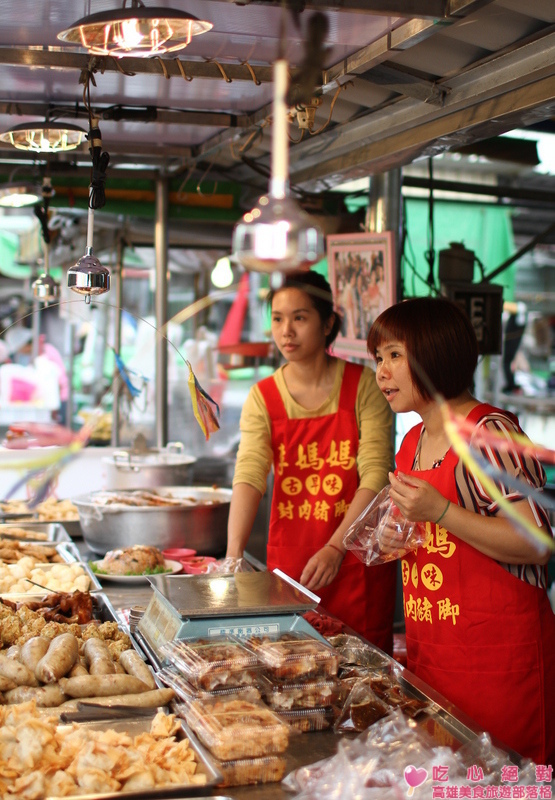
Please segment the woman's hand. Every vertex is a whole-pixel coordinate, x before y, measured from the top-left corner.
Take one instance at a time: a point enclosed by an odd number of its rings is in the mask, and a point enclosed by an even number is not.
[[[436,489],[427,482],[412,475],[407,475],[400,473],[396,476],[390,471],[389,475],[390,483],[390,497],[405,517],[410,521],[417,522],[434,521],[439,518],[445,508],[446,498]]]
[[[310,591],[316,592],[320,589],[329,585],[336,576],[338,572],[344,557],[338,550],[330,546],[324,546],[311,557],[304,568],[300,578],[300,583]]]

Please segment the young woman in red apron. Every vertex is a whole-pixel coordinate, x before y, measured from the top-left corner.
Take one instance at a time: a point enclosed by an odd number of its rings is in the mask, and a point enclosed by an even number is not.
[[[342,543],[343,533],[387,480],[387,458],[379,467],[379,483],[374,489],[360,488],[357,461],[360,433],[356,410],[361,381],[371,382],[373,400],[377,407],[373,436],[387,457],[389,450],[390,414],[375,384],[374,376],[359,365],[341,362],[326,352],[339,330],[339,319],[334,312],[329,284],[315,272],[286,278],[285,285],[271,295],[272,334],[287,363],[280,373],[280,382],[274,375],[260,382],[253,391],[260,398],[262,425],[267,424],[267,431],[259,440],[259,450],[268,451],[269,457],[265,471],[274,464],[274,481],[266,565],[270,570],[277,567],[319,595],[324,608],[386,651],[392,652],[392,629],[395,598],[396,566],[389,563],[371,572],[350,553],[346,555]],[[241,424],[242,438],[234,482],[228,529],[228,556],[240,557],[246,546],[262,490],[256,480],[245,479],[245,461],[257,459],[260,454],[251,448],[246,455],[241,448],[250,431],[251,418],[244,410]],[[291,399],[303,415],[296,418],[288,414],[282,392]],[[339,398],[333,413],[322,412],[332,395]]]
[[[397,472],[391,476],[391,497],[408,519],[427,521],[430,536],[425,545],[402,560],[408,667],[504,744],[539,764],[551,764],[555,758],[555,621],[543,582],[535,586],[508,570],[507,565],[536,565],[539,575],[549,556],[549,551],[540,552],[515,530],[508,519],[491,511],[492,517],[460,505],[464,494],[458,479],[459,460],[446,439],[439,407],[431,396],[425,373],[455,411],[477,427],[492,419],[506,420],[503,430],[521,432],[515,417],[476,400],[463,388],[472,375],[478,348],[471,341],[475,334],[463,314],[448,301],[423,298],[406,302],[378,317],[369,335],[369,346],[377,358],[377,381],[394,411],[418,411],[424,422],[408,432],[397,455]],[[529,505],[522,495],[512,494],[519,511],[547,531],[546,516],[537,505]],[[455,372],[447,361],[450,353],[462,353]],[[543,473],[538,462],[530,458],[531,472]],[[526,472],[514,454],[515,474]]]

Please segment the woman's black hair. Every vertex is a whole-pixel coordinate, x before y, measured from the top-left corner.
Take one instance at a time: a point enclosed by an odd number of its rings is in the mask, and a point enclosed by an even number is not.
[[[432,399],[434,391],[438,392],[447,400],[455,398],[471,387],[478,359],[478,343],[474,329],[466,313],[456,304],[445,298],[420,297],[407,300],[389,307],[376,318],[368,334],[367,344],[370,355],[375,357],[377,348],[384,342],[396,340],[404,344],[410,357],[409,368],[413,382],[422,397],[427,400]]]
[[[285,289],[295,288],[309,295],[313,306],[318,313],[323,324],[327,323],[332,315],[334,318],[332,327],[325,340],[326,350],[334,342],[340,330],[341,324],[341,318],[334,308],[333,296],[330,284],[320,273],[311,270],[292,272],[285,274],[282,285],[278,288],[269,290],[266,301],[271,310],[274,296]]]

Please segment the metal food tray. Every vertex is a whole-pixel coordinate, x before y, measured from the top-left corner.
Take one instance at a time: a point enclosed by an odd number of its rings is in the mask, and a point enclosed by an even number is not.
[[[78,796],[83,800],[134,800],[156,800],[164,798],[203,797],[212,794],[212,789],[222,782],[223,778],[205,749],[198,741],[196,737],[187,727],[183,721],[176,717],[181,729],[176,734],[177,738],[187,738],[198,762],[197,772],[206,775],[206,782],[203,786],[167,784],[155,789],[126,792],[122,790],[116,792],[83,794]],[[133,737],[150,730],[150,724],[156,712],[151,715],[144,715],[114,720],[104,720],[96,722],[78,722],[79,727],[83,727],[96,731],[115,730]],[[62,800],[57,796],[48,796],[44,800]]]
[[[40,541],[36,542],[32,541],[9,539],[1,539],[0,546],[8,546],[12,542],[25,545],[30,545],[36,548],[47,547],[54,547],[55,550],[65,563],[72,563],[81,561],[81,556],[78,549],[74,543],[70,541],[63,541],[58,544],[47,541]],[[61,562],[42,562],[38,561],[37,564],[59,563]],[[1,557],[0,558],[0,563],[6,563]]]
[[[54,522],[42,523],[32,520],[28,522],[24,521],[13,523],[0,524],[0,539],[15,540],[31,543],[45,542],[49,544],[65,542],[70,542],[71,538],[62,523]],[[47,539],[18,538],[18,535],[10,535],[11,531],[16,531],[17,527],[26,531],[46,534]]]
[[[87,591],[94,593],[102,590],[102,586],[97,578],[92,571],[87,563],[80,561],[65,562],[67,563],[78,563],[83,569],[90,579],[90,585]],[[55,593],[55,590],[47,589],[40,589],[40,587],[36,586],[36,591],[25,593],[19,593],[1,592],[0,596],[11,599],[15,596],[22,597],[31,597],[42,596],[46,593]],[[57,565],[52,563],[42,563],[37,566],[45,572],[51,571]]]

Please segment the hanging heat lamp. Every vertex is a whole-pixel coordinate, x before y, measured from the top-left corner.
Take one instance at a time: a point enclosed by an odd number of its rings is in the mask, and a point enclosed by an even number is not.
[[[0,187],[0,206],[6,208],[20,208],[37,204],[41,198],[41,190],[39,185],[31,182],[13,182],[9,181]]]
[[[80,19],[69,28],[59,33],[58,38],[71,44],[85,47],[92,55],[121,57],[126,56],[145,57],[158,56],[184,49],[191,41],[192,37],[212,30],[213,24],[185,12],[164,7],[145,7],[141,0],[131,0],[131,6],[127,8],[127,0],[124,1],[121,9],[96,13]]]
[[[90,187],[88,210],[86,252],[67,273],[67,286],[75,292],[84,296],[86,303],[90,303],[92,295],[100,295],[110,290],[110,272],[100,262],[94,254],[93,247],[94,210],[104,204],[104,190],[105,172],[109,159],[108,153],[102,153],[102,144],[100,131],[98,125],[100,120],[90,117],[89,146],[93,161],[93,176]],[[101,200],[97,199],[98,195],[102,196]]]
[[[35,206],[35,214],[40,221],[43,237],[44,267],[44,272],[38,276],[32,285],[33,295],[46,306],[51,302],[58,300],[60,295],[60,285],[49,273],[50,231],[48,227],[48,210],[51,199],[54,193],[50,178],[46,177],[43,180],[41,192],[43,202],[41,207]]]
[[[279,59],[274,63],[273,76],[274,87],[271,165],[271,176],[268,194],[261,197],[255,207],[244,215],[234,228],[232,242],[232,250],[236,259],[245,269],[264,273],[287,272],[309,268],[324,257],[324,237],[320,228],[289,194],[288,169],[288,119],[286,98],[288,79],[288,65],[286,59]]]
[[[76,149],[84,140],[86,133],[81,127],[70,123],[55,122],[47,119],[40,122],[22,123],[0,134],[0,140],[9,143],[17,149],[31,152],[44,153],[52,153],[65,152]]]

